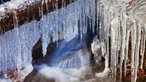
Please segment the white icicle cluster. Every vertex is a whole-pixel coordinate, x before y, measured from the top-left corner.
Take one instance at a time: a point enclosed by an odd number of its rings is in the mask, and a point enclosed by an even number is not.
[[[104,30],[106,34],[105,34],[107,50],[106,49],[108,58],[110,54],[110,67],[112,74],[113,81],[116,81],[117,73],[117,68],[121,69],[120,70],[120,80],[122,80],[123,72],[126,77],[127,64],[129,59],[131,59],[131,73],[132,77],[131,78],[131,82],[136,82],[138,70],[140,67],[142,70],[143,66],[144,56],[146,37],[146,1],[144,0],[104,0],[100,0],[101,4],[100,3],[100,7],[102,7],[102,12],[104,20]],[[131,48],[131,52],[132,53],[128,54],[129,49],[129,45]],[[111,49],[111,54],[110,52],[109,54],[109,49]],[[128,58],[128,55],[132,56],[130,57],[132,58]],[[109,41],[110,38],[110,43]],[[130,45],[131,42],[131,47]],[[141,55],[141,60],[140,58]],[[124,65],[124,70],[123,68]]]

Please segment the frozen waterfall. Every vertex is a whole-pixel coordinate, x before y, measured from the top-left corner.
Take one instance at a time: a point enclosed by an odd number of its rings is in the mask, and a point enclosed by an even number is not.
[[[16,69],[20,70],[26,63],[31,63],[32,59],[32,49],[36,42],[41,38],[42,42],[42,48],[43,56],[45,57],[47,52],[47,48],[51,41],[58,43],[58,41],[63,39],[65,43],[72,41],[75,37],[79,36],[82,41],[85,33],[86,34],[89,28],[96,36],[91,45],[91,50],[95,57],[95,62],[99,62],[102,56],[105,60],[105,68],[103,72],[98,73],[94,74],[98,77],[105,76],[111,73],[112,82],[118,81],[122,82],[125,77],[127,76],[130,69],[130,75],[131,82],[136,82],[138,75],[140,69],[143,69],[144,65],[144,59],[146,52],[146,1],[144,0],[86,0],[74,0],[74,2],[65,7],[66,6],[63,5],[67,3],[62,3],[63,8],[59,9],[57,1],[54,5],[55,11],[49,13],[45,15],[43,13],[43,7],[38,9],[39,11],[39,15],[42,16],[41,20],[39,21],[34,20],[28,23],[28,22],[22,25],[18,28],[18,22],[17,17],[15,12],[14,15],[14,24],[15,28],[11,30],[0,36],[0,70],[6,74],[7,70]],[[73,60],[68,60],[60,62],[57,66],[63,68],[66,66],[66,63],[69,63],[75,59],[71,59]],[[83,57],[79,55],[76,58],[83,60],[84,63],[89,63],[89,57]],[[47,0],[42,0],[43,5]],[[38,0],[30,0],[34,2]],[[59,43],[56,45],[60,47]],[[53,62],[56,63],[55,58]],[[44,72],[42,69],[40,73]],[[72,67],[70,66],[67,65],[67,67]],[[1,5],[0,7],[3,6],[5,5]],[[84,61],[84,59],[88,61]]]
[[[20,69],[27,63],[31,63],[32,58],[31,55],[31,51],[36,42],[38,41],[40,37],[41,37],[43,44],[43,48],[42,48],[44,56],[46,55],[47,47],[50,42],[50,41],[51,36],[53,38],[53,42],[57,42],[58,40],[63,38],[67,41],[68,41],[72,40],[75,36],[80,35],[80,38],[82,38],[82,35],[86,33],[88,25],[87,23],[89,20],[92,27],[93,28],[94,28],[95,16],[95,0],[78,0],[71,4],[66,7],[64,7],[60,9],[56,9],[56,11],[55,11],[43,16],[40,21],[35,21],[35,20],[29,23],[26,22],[26,23],[22,25],[18,28],[18,24],[19,20],[17,20],[16,13],[14,13],[14,24],[15,28],[0,36],[0,71],[6,72],[7,70],[16,69],[16,68]],[[61,33],[63,34],[60,38],[59,33]],[[41,14],[41,9],[40,12]]]

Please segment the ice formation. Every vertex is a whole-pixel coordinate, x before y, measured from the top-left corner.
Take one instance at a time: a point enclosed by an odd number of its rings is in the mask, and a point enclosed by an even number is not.
[[[58,34],[59,33],[64,33],[64,35],[63,36],[66,41],[68,41],[72,40],[75,36],[79,34],[82,39],[82,35],[86,33],[87,32],[87,28],[88,26],[87,21],[91,20],[90,23],[95,22],[95,9],[94,4],[95,6],[94,0],[89,1],[89,0],[79,0],[71,4],[64,8],[57,10],[54,12],[49,13],[48,15],[44,16],[43,17],[41,21],[40,28],[42,28],[42,33],[43,49],[43,53],[45,56],[47,47],[48,43],[49,45],[50,39],[47,39],[51,37],[53,38],[53,42],[57,41],[59,37]],[[94,25],[90,25],[93,27],[94,29]],[[91,18],[88,18],[89,17]],[[79,31],[81,32],[78,32]]]
[[[90,21],[90,25],[94,28],[95,16],[95,0],[78,0],[71,4],[66,7],[64,7],[60,9],[56,9],[56,11],[55,11],[43,16],[40,21],[35,21],[35,20],[29,23],[26,23],[22,25],[18,28],[18,21],[16,15],[18,13],[14,13],[14,24],[15,28],[12,30],[11,30],[0,36],[0,71],[7,72],[8,69],[14,69],[18,68],[18,70],[22,68],[25,64],[30,63],[31,63],[32,58],[31,55],[31,51],[36,42],[38,41],[41,36],[43,43],[43,53],[45,57],[47,47],[50,42],[50,38],[52,37],[53,38],[53,42],[57,42],[60,38],[58,35],[59,33],[63,33],[63,36],[62,36],[67,42],[73,39],[75,36],[80,35],[81,39],[84,33],[85,34],[87,32],[87,28],[88,26],[87,22]],[[41,9],[40,12],[41,14]]]
[[[14,23],[16,28],[0,36],[0,70],[5,72],[10,68],[20,68],[27,63],[31,63],[31,50],[34,45],[41,36],[43,43],[43,55],[45,56],[47,47],[51,40],[50,39],[52,36],[54,42],[58,42],[58,39],[63,38],[67,41],[72,40],[75,36],[79,35],[82,40],[83,36],[87,31],[87,27],[91,27],[92,31],[96,33],[97,35],[98,42],[93,43],[92,48],[93,53],[97,55],[95,48],[100,49],[102,53],[101,53],[105,58],[105,71],[103,71],[104,75],[110,68],[112,76],[113,81],[116,81],[118,70],[120,70],[120,81],[122,81],[122,77],[127,75],[127,66],[131,65],[131,82],[136,82],[138,70],[143,68],[146,37],[146,5],[146,1],[144,0],[89,0],[75,0],[75,2],[67,6],[57,10],[57,2],[55,5],[56,11],[50,13],[44,16],[40,7],[40,14],[42,17],[40,21],[34,21],[27,23],[23,25],[18,28],[17,22],[17,18],[14,13],[15,18]],[[59,37],[59,33],[63,33],[63,36]],[[6,5],[0,5],[0,8],[2,8]],[[11,3],[7,6],[11,7]],[[99,76],[101,73],[95,75]],[[128,62],[130,59],[130,63]],[[64,5],[65,3],[61,4]],[[12,7],[13,9],[13,4]],[[98,59],[97,60],[98,63]]]
[[[146,14],[145,10],[146,8],[145,4],[146,2],[143,0],[131,0],[133,1],[127,0],[99,0],[101,1],[97,1],[97,13],[100,13],[96,15],[103,19],[103,22],[101,22],[101,25],[99,25],[104,31],[105,32],[101,35],[98,36],[101,37],[103,34],[104,36],[105,37],[99,38],[99,46],[103,41],[106,46],[106,54],[105,58],[107,58],[110,64],[109,68],[111,69],[112,77],[113,81],[116,81],[118,71],[117,71],[119,68],[120,72],[120,81],[122,81],[122,76],[126,77],[127,67],[130,64],[131,68],[131,82],[136,82],[138,70],[143,68],[143,61],[145,48],[146,36],[146,31],[145,18]],[[130,63],[129,64],[128,62],[130,59]],[[131,53],[128,52],[130,51]],[[141,59],[140,57],[141,55]]]
[[[0,36],[0,41],[1,51],[0,55],[1,57],[0,68],[1,66],[1,71],[5,71],[6,72],[8,68],[12,69],[18,67],[27,63],[30,63],[31,61],[31,50],[32,48],[39,38],[41,33],[39,27],[39,23],[37,21],[33,21],[33,22],[25,24],[26,25],[22,25],[18,30],[18,28],[12,29],[14,30],[9,31],[3,35]],[[21,65],[19,64],[20,62],[21,64]],[[21,45],[20,43],[21,41]]]

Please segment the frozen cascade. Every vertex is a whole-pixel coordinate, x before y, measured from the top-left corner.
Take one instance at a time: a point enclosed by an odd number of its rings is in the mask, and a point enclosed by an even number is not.
[[[63,33],[63,37],[66,41],[70,41],[72,39],[77,35],[79,34],[82,39],[82,35],[86,33],[87,31],[88,24],[87,23],[88,20],[91,20],[90,24],[91,22],[91,25],[93,21],[92,29],[93,27],[94,29],[95,23],[94,25],[95,19],[95,7],[92,5],[95,5],[95,0],[79,0],[71,4],[66,7],[63,7],[63,8],[50,13],[45,16],[44,15],[41,21],[40,28],[42,28],[42,33],[43,49],[43,55],[45,56],[47,50],[46,50],[48,45],[50,41],[49,37],[50,38],[53,37],[53,42],[59,41],[58,40],[59,36],[58,35],[59,33]],[[79,33],[77,32],[80,31]]]
[[[39,28],[36,27],[39,27],[39,24],[36,24],[39,22],[33,21],[33,22],[26,24],[22,25],[18,30],[18,28],[12,29],[14,30],[9,31],[3,35],[2,34],[0,40],[1,50],[2,48],[1,53],[1,63],[0,67],[2,67],[0,71],[4,71],[5,73],[9,68],[9,70],[13,69],[17,69],[15,68],[19,66],[22,67],[18,64],[21,63],[22,66],[27,63],[31,63],[31,50],[35,43],[39,39],[40,35]],[[18,33],[15,31],[19,31],[19,35],[21,35],[21,38],[20,36],[18,40]],[[21,46],[18,45],[19,41],[21,41]],[[20,61],[22,62],[18,62],[18,59],[16,58],[21,57],[19,60]],[[18,51],[19,49],[18,48],[22,49],[19,51]],[[21,51],[21,54],[17,52],[20,52]],[[3,55],[5,56],[2,56]]]
[[[22,25],[18,28],[17,25],[18,20],[14,20],[15,22],[14,24],[16,28],[13,29],[0,36],[0,68],[1,66],[0,71],[4,71],[5,72],[9,69],[17,69],[15,68],[19,67],[19,69],[25,65],[27,63],[31,63],[32,58],[31,55],[31,50],[35,44],[39,39],[40,38],[42,38],[43,44],[43,51],[44,57],[46,53],[46,49],[51,39],[50,39],[52,36],[53,42],[59,41],[58,40],[58,39],[62,39],[64,38],[67,42],[73,39],[73,38],[79,34],[80,34],[80,37],[86,33],[88,25],[87,22],[90,21],[90,25],[91,24],[95,22],[95,7],[93,7],[91,6],[95,5],[95,0],[78,0],[73,3],[67,6],[60,9],[56,9],[56,11],[55,11],[43,16],[40,21],[33,21],[29,23],[26,23]],[[63,36],[59,36],[59,33],[62,33]],[[92,26],[93,29],[95,24],[93,25]],[[56,8],[58,8],[57,5]]]
[[[22,66],[26,63],[31,63],[31,50],[35,43],[41,38],[43,43],[43,55],[45,56],[47,51],[47,47],[50,42],[52,37],[53,42],[57,42],[59,39],[63,39],[67,42],[71,41],[75,36],[79,35],[82,40],[84,34],[86,34],[88,25],[88,22],[93,32],[96,32],[99,43],[96,43],[97,47],[101,48],[102,54],[105,58],[105,71],[102,73],[108,72],[110,67],[113,81],[117,81],[118,76],[122,82],[122,78],[127,76],[126,72],[128,70],[127,66],[131,66],[131,82],[136,82],[138,72],[139,68],[143,68],[145,50],[146,34],[146,15],[145,17],[146,11],[146,1],[142,0],[137,1],[133,0],[132,4],[127,4],[132,0],[76,0],[75,2],[65,7],[58,9],[57,2],[54,4],[56,11],[50,13],[44,16],[42,10],[44,9],[40,8],[40,16],[42,15],[41,21],[33,21],[20,26],[20,28],[17,27],[17,23],[14,24],[16,28],[0,36],[0,70],[5,72],[10,68],[18,68]],[[65,63],[69,63],[75,59],[70,59],[60,63],[57,67],[64,67]],[[48,0],[43,0],[42,4],[43,4]],[[81,55],[77,58],[83,59]],[[94,29],[95,25],[97,25],[97,29]],[[102,75],[97,73],[96,76]],[[66,3],[62,3],[63,7]],[[129,54],[130,56],[132,58],[129,58]],[[62,34],[61,36],[58,34]],[[119,76],[116,74],[120,74]],[[131,53],[128,52],[131,51]]]
[[[96,2],[99,4],[100,2],[100,7],[98,4],[97,7],[98,10],[96,10],[97,14],[97,17],[99,20],[98,16],[100,15],[103,19],[103,23],[101,23],[101,26],[103,25],[102,29],[104,29],[105,34],[104,37],[100,38],[98,38],[100,42],[99,44],[104,43],[106,46],[106,54],[105,58],[107,62],[110,61],[110,65],[109,68],[111,69],[112,79],[113,81],[117,81],[116,77],[117,78],[120,78],[120,81],[122,81],[122,78],[126,77],[127,75],[126,73],[128,68],[126,67],[130,65],[131,69],[131,82],[136,82],[138,72],[141,67],[142,70],[143,66],[144,56],[146,37],[146,28],[145,23],[146,15],[145,17],[146,11],[145,12],[146,6],[146,1],[142,0],[137,1],[137,0],[113,0],[101,0]],[[119,76],[117,75],[118,71],[117,72],[118,68],[120,70],[119,73],[120,74]],[[97,28],[97,31],[99,31],[98,33],[103,30],[98,30],[101,28]],[[130,56],[132,58],[129,58],[129,54]],[[101,22],[98,22],[96,23],[100,23]],[[98,36],[101,37],[101,35]],[[128,52],[130,51],[131,53]],[[109,57],[110,55],[110,59]],[[141,55],[141,59],[140,57]],[[129,62],[130,60],[130,64]]]

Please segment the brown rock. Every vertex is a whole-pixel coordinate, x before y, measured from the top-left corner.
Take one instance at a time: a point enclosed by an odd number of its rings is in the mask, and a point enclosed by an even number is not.
[[[32,71],[24,80],[23,82],[54,82],[56,81],[52,78],[47,78],[41,74],[40,74],[36,71]]]

